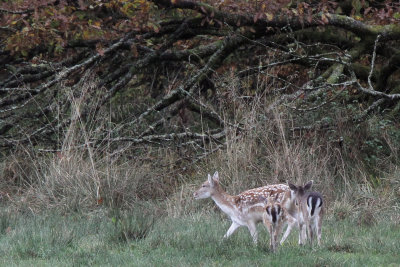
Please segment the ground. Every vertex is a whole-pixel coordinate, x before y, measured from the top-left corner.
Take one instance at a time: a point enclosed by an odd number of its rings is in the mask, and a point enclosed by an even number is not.
[[[97,212],[89,215],[57,215],[53,214],[6,216],[1,216],[0,256],[0,266],[177,266],[400,266],[400,222],[382,220],[371,225],[359,224],[351,218],[338,221],[332,216],[326,219],[323,228],[322,247],[297,246],[297,231],[293,232],[286,243],[274,254],[268,250],[268,232],[259,224],[260,239],[258,246],[253,245],[248,231],[242,228],[228,240],[221,240],[230,223],[220,212],[200,213],[173,218],[159,217],[146,232],[139,231],[137,225],[140,221],[135,221],[135,214],[117,219],[108,213]],[[143,235],[136,235],[138,231]]]

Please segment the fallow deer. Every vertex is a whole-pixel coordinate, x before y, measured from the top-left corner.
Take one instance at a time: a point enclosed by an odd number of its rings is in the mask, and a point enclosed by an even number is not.
[[[317,234],[317,241],[319,246],[321,242],[322,221],[324,213],[324,202],[323,198],[321,194],[317,192],[309,192],[314,181],[310,181],[302,186],[297,186],[288,182],[290,188],[292,192],[293,198],[297,206],[297,217],[299,228],[299,243],[304,245],[308,237],[312,246],[314,235]]]
[[[277,246],[277,240],[284,226],[287,222],[288,227],[284,237],[282,239],[281,243],[283,243],[289,234],[293,226],[297,224],[297,220],[289,213],[285,206],[290,200],[288,197],[290,196],[290,191],[288,195],[287,192],[282,192],[283,198],[276,194],[275,198],[269,197],[266,201],[265,212],[263,218],[263,222],[267,229],[270,235],[270,249],[275,253]]]
[[[271,197],[269,197],[267,201],[267,203],[265,207],[266,212],[264,214],[263,218],[263,222],[269,233],[270,237],[270,248],[274,253],[276,250],[276,242],[277,238],[281,231],[284,222],[284,218],[283,216],[285,212],[284,211],[280,204],[274,200],[273,201]]]
[[[208,174],[208,180],[202,184],[199,190],[194,193],[194,198],[199,199],[212,198],[213,200],[220,209],[229,216],[232,221],[232,224],[224,236],[224,238],[228,238],[230,236],[241,226],[246,226],[250,232],[254,243],[257,243],[258,236],[256,228],[257,223],[262,222],[265,209],[264,199],[277,194],[282,197],[284,196],[283,192],[289,191],[289,187],[284,184],[277,184],[251,189],[243,192],[236,196],[232,196],[226,193],[221,187],[219,183],[219,176],[218,172],[215,172],[212,178],[210,174]]]

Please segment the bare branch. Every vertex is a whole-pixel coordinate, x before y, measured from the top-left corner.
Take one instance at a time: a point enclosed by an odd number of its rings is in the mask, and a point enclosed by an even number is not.
[[[220,43],[220,47],[210,58],[205,66],[192,77],[184,84],[180,86],[176,89],[172,91],[154,105],[141,114],[133,123],[141,122],[144,118],[153,112],[160,111],[171,104],[184,97],[189,96],[194,89],[196,85],[208,75],[215,68],[221,64],[223,60],[226,55],[232,52],[232,50],[238,47],[245,42],[245,38],[239,37],[227,37],[224,41]]]
[[[117,138],[109,139],[106,141],[115,142],[128,142],[134,144],[148,143],[157,142],[169,142],[183,139],[187,139],[212,140],[217,140],[225,137],[225,132],[223,129],[222,131],[211,135],[207,134],[187,132],[179,133],[174,133],[158,135],[152,135],[144,136],[140,138],[121,137]]]
[[[376,50],[379,39],[381,37],[380,33],[376,38],[374,46],[374,48],[372,57],[371,66],[370,72],[368,76],[368,82],[369,88],[370,90],[374,90],[373,87],[371,80],[372,75],[374,70],[376,55]]]
[[[359,82],[353,70],[350,70],[352,78],[355,82],[357,86],[357,87],[360,91],[369,95],[383,97],[388,99],[395,100],[400,99],[400,94],[388,94],[378,91],[377,91],[372,88],[373,89],[368,88],[364,88]]]
[[[400,34],[399,25],[394,24],[381,26],[367,24],[347,16],[328,13],[323,13],[315,14],[312,20],[301,20],[299,16],[295,16],[289,19],[286,15],[282,14],[282,15],[277,14],[272,20],[260,19],[255,22],[252,15],[236,14],[224,12],[207,4],[199,2],[181,0],[172,2],[168,0],[151,0],[155,3],[161,6],[173,8],[178,8],[195,10],[204,15],[213,14],[214,18],[234,27],[237,27],[237,22],[240,21],[240,26],[252,26],[261,31],[265,32],[266,28],[271,27],[271,32],[275,32],[275,29],[285,27],[289,24],[292,29],[295,30],[313,27],[321,26],[322,15],[327,20],[325,25],[330,25],[344,29],[363,37],[367,35],[374,36],[381,34],[384,40],[396,40],[400,39]]]
[[[34,12],[34,10],[33,9],[21,10],[9,10],[4,8],[0,8],[0,12],[4,13],[15,14],[28,14]]]

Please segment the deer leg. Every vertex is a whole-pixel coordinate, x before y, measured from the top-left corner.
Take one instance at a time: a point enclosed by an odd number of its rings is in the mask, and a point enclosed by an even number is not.
[[[310,241],[311,246],[312,246],[314,234],[313,224],[310,222],[307,223],[308,237]]]
[[[293,226],[298,222],[295,219],[291,218],[292,219],[288,219],[288,225],[284,234],[280,242],[281,246],[282,245],[289,235],[292,230]]]
[[[268,229],[270,236],[270,250],[274,252],[275,251],[274,242],[275,244],[274,232],[273,227],[271,224]]]
[[[299,223],[299,245],[304,245],[307,237],[306,236],[306,225],[303,223]]]
[[[241,225],[238,224],[234,222],[233,221],[230,227],[224,236],[225,239],[231,236]]]
[[[275,230],[274,237],[274,244],[275,250],[277,246],[277,244],[278,246],[277,241],[282,229],[282,225],[281,223],[277,225]]]
[[[322,220],[321,216],[318,216],[318,221],[316,225],[317,231],[317,238],[318,246],[322,245],[321,244],[321,238],[322,224]]]
[[[256,227],[256,226],[254,222],[249,222],[247,226],[253,239],[254,244],[257,244],[258,238]]]
[[[282,245],[289,235],[292,229],[292,225],[290,224],[288,224],[287,228],[280,242],[281,246]]]

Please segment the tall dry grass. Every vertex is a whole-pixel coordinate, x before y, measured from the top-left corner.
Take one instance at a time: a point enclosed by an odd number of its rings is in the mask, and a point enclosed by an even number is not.
[[[90,116],[82,121],[82,113],[93,114],[97,108],[96,97],[88,99],[88,94],[96,90],[96,83],[82,83],[81,95],[74,95],[66,89],[65,99],[70,102],[69,122],[59,132],[60,151],[46,152],[22,147],[3,162],[0,169],[3,179],[0,184],[1,196],[18,209],[37,211],[55,208],[66,212],[75,211],[87,211],[103,207],[132,209],[144,200],[156,200],[157,204],[147,203],[153,209],[174,217],[200,212],[206,212],[214,206],[211,202],[194,201],[192,195],[195,190],[206,178],[207,174],[218,170],[221,175],[221,182],[228,193],[236,194],[247,189],[274,183],[302,183],[314,179],[314,189],[323,193],[328,203],[329,214],[339,219],[356,216],[361,223],[374,223],[379,216],[378,211],[390,212],[399,209],[400,187],[398,176],[396,141],[387,133],[384,137],[393,155],[387,157],[391,162],[384,171],[371,173],[361,160],[357,161],[361,156],[357,149],[351,149],[353,160],[349,160],[350,148],[315,132],[298,132],[291,130],[299,118],[285,107],[277,107],[271,111],[268,107],[272,97],[262,94],[244,98],[237,95],[240,84],[236,79],[221,80],[225,87],[218,98],[220,112],[227,120],[225,146],[213,154],[194,164],[181,158],[178,149],[146,146],[134,147],[125,144],[117,145],[106,142],[111,133],[117,133],[121,126],[111,120],[112,110],[100,111],[101,116]],[[344,142],[353,136],[351,130],[342,128],[340,134],[347,135]],[[99,139],[103,144],[100,149],[93,145]],[[240,125],[244,130],[238,132],[232,125]],[[220,144],[210,143],[211,149]],[[207,129],[208,125],[201,125],[201,129]],[[88,101],[93,104],[88,111]]]
[[[176,182],[167,167],[163,168],[157,166],[167,166],[176,157],[173,150],[159,150],[144,146],[140,148],[142,154],[134,153],[132,158],[132,148],[125,144],[115,144],[108,143],[106,133],[118,132],[119,126],[112,122],[111,116],[106,116],[110,111],[98,110],[98,104],[101,99],[100,95],[93,94],[97,89],[97,84],[93,77],[88,77],[81,84],[80,94],[73,93],[71,88],[61,86],[64,93],[60,98],[69,103],[70,110],[60,111],[59,117],[69,116],[67,123],[60,128],[57,133],[59,148],[53,150],[21,146],[1,163],[0,170],[3,178],[0,182],[0,196],[17,210],[41,211],[51,209],[68,212],[75,211],[87,211],[103,207],[112,208],[133,208],[138,202],[143,200],[164,198],[169,193]],[[102,146],[96,146],[96,142],[102,142]]]
[[[335,134],[329,137],[329,133],[307,132],[300,133],[292,130],[299,116],[293,116],[293,111],[284,107],[276,107],[272,112],[266,108],[271,100],[263,95],[253,96],[251,100],[237,96],[239,82],[234,79],[222,81],[227,87],[220,101],[225,117],[229,117],[232,124],[239,124],[246,130],[239,134],[235,128],[228,126],[225,130],[227,134],[225,148],[220,150],[216,153],[195,166],[196,171],[194,177],[187,179],[191,182],[182,184],[174,194],[167,201],[168,207],[167,212],[172,216],[180,216],[194,210],[205,212],[214,208],[212,201],[194,201],[191,194],[205,181],[208,173],[219,171],[222,183],[226,191],[231,194],[237,194],[247,189],[274,183],[285,183],[289,181],[299,184],[314,179],[314,190],[318,190],[326,197],[328,216],[341,220],[349,218],[353,218],[359,224],[374,224],[378,219],[387,218],[398,218],[400,189],[398,181],[398,164],[397,157],[399,150],[394,145],[397,141],[385,133],[384,138],[391,150],[385,165],[382,158],[377,168],[383,167],[379,172],[372,172],[363,160],[365,155],[362,147],[353,147],[376,134],[368,121],[365,126],[365,131],[361,134],[350,126],[338,124]],[[336,120],[341,121],[342,110],[338,112]]]

